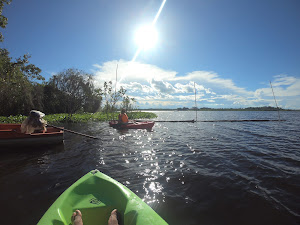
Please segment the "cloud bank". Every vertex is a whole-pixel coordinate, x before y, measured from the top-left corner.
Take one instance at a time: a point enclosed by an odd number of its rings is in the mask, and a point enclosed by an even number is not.
[[[248,90],[247,87],[239,87],[233,80],[225,78],[213,71],[195,71],[180,75],[175,71],[163,69],[153,65],[129,61],[120,60],[106,62],[101,65],[95,64],[92,71],[97,85],[101,87],[105,81],[112,81],[114,86],[117,79],[117,88],[123,86],[127,91],[127,95],[137,100],[137,105],[141,108],[167,108],[190,107],[195,106],[195,91],[196,89],[197,103],[197,107],[226,108],[237,108],[267,106],[275,106],[272,90],[269,83],[265,83],[265,87],[254,90]],[[300,78],[282,74],[273,76],[272,83],[273,88],[279,107],[293,109],[300,109]]]

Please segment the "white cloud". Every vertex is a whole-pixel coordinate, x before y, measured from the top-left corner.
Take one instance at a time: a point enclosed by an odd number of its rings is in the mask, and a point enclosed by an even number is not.
[[[127,91],[127,95],[135,98],[140,106],[149,108],[162,107],[193,107],[195,98],[194,92],[196,87],[198,107],[232,107],[269,106],[275,106],[272,90],[267,82],[266,87],[258,89],[254,91],[249,91],[244,87],[240,87],[235,84],[233,80],[224,78],[214,72],[208,71],[195,71],[179,76],[176,71],[166,70],[153,65],[121,60],[116,61],[105,62],[102,65],[96,64],[93,71],[96,82],[99,86],[105,81],[112,81],[114,86],[116,79],[116,69],[118,64],[117,76],[118,78],[117,87],[123,86]],[[300,108],[300,78],[284,75],[275,75],[272,83],[276,98],[280,107],[287,108]]]
[[[197,93],[198,92],[203,91],[208,94],[214,94],[209,88],[205,88],[203,85],[199,85],[199,84],[192,82],[194,81],[190,81],[187,83],[177,83],[173,86],[176,88],[176,92],[179,93],[194,93],[196,88]]]
[[[125,83],[123,83],[122,86],[127,90],[133,93],[144,93],[146,94],[153,93],[153,89],[150,86],[141,84],[142,83],[135,82],[131,82],[127,84]]]
[[[274,76],[275,79],[276,80],[272,81],[273,90],[275,94],[275,96],[280,97],[285,97],[300,96],[300,78],[297,78],[285,75],[278,75]],[[273,96],[272,90],[270,86],[266,88],[262,88],[255,91],[255,96]]]
[[[207,71],[196,71],[189,73],[183,77],[178,77],[174,79],[180,81],[185,80],[192,80],[199,84],[205,85],[210,85],[211,87],[224,88],[224,89],[232,91],[243,94],[253,94],[253,92],[249,91],[248,92],[245,88],[237,87],[232,80],[228,79],[224,79],[220,77],[219,76],[219,75],[213,72]]]
[[[96,80],[100,82],[107,81],[116,81],[116,72],[117,74],[118,82],[147,82],[149,83],[152,80],[162,81],[165,80],[169,80],[176,76],[177,72],[173,71],[164,70],[156,66],[148,64],[143,64],[143,63],[120,60],[118,61],[114,61],[106,62],[101,65],[97,64],[93,65],[95,68],[93,71],[96,77]],[[118,70],[117,68],[118,65]]]
[[[153,79],[150,82],[150,83],[153,88],[154,89],[158,92],[164,94],[172,94],[176,92],[175,88],[168,82],[165,82],[161,80],[157,80]]]
[[[290,85],[296,82],[297,82],[297,78],[289,76],[282,74],[283,75],[278,75],[274,76],[275,78],[275,79],[272,83],[272,85],[273,87],[286,85]]]
[[[174,85],[176,89],[176,92],[179,93],[190,93],[194,92],[194,88],[192,84],[191,86],[191,82],[187,84],[176,83],[175,85]]]

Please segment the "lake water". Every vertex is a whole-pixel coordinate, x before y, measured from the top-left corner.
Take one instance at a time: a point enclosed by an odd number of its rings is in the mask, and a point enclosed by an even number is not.
[[[130,130],[121,132],[109,127],[108,123],[62,124],[68,129],[100,137],[99,140],[90,139],[65,132],[65,144],[54,147],[46,147],[37,151],[15,152],[2,153],[0,163],[0,195],[2,218],[1,225],[36,224],[48,208],[65,189],[92,169],[97,169],[124,184],[146,202],[171,225],[232,224],[255,225],[278,224],[300,224],[300,112],[281,112],[280,117],[286,121],[279,122],[219,122],[173,123],[157,122],[150,133],[145,130]],[[220,120],[277,119],[277,112],[219,112],[197,112],[198,120]],[[195,112],[162,112],[155,112],[158,116],[157,120],[188,120],[195,119]]]

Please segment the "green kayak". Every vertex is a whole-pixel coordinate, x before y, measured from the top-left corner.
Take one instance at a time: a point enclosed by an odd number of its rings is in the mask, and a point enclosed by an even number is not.
[[[112,210],[117,209],[120,215],[120,219],[119,224],[130,225],[165,225],[167,224],[156,212],[125,186],[113,179],[97,170],[93,170],[81,178],[59,196],[58,198],[47,211],[37,225],[47,225],[51,224],[56,225],[67,225],[71,224],[71,217],[73,212],[78,209],[82,212],[83,224],[86,225],[107,225],[108,219]]]

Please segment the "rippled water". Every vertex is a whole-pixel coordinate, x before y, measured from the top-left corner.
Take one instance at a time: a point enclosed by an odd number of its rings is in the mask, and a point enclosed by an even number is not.
[[[65,128],[100,137],[100,141],[66,133],[64,145],[42,149],[38,151],[12,152],[1,154],[0,169],[0,209],[5,217],[1,224],[36,224],[46,210],[64,190],[86,173],[95,168],[114,178],[128,187],[152,207],[162,217],[171,225],[205,224],[300,224],[300,149],[299,145],[300,133],[300,112],[281,112],[281,118],[287,120],[282,122],[222,122],[172,123],[156,122],[152,132],[141,130],[118,131],[109,127],[107,123],[71,124],[64,124]],[[222,112],[197,112],[198,120],[276,119],[277,112]],[[159,116],[156,120],[189,120],[195,118],[195,112],[156,112]]]

